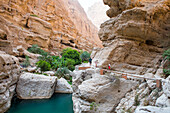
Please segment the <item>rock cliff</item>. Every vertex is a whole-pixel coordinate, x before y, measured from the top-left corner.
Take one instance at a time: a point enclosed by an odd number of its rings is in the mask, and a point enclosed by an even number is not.
[[[16,81],[17,82],[20,75],[19,61],[18,60],[16,57],[9,55],[4,52],[0,51],[0,113],[3,113],[9,108],[11,104],[11,100],[15,92],[16,85]]]
[[[13,47],[20,45],[27,49],[30,45],[34,44],[38,44],[42,48],[45,50],[54,52],[58,50],[66,47],[70,47],[78,49],[82,49],[89,50],[95,46],[102,47],[101,43],[97,35],[97,29],[91,22],[87,17],[83,9],[80,5],[77,0],[23,0],[1,0],[0,5],[0,50],[5,51],[11,53]],[[6,47],[10,48],[7,51]]]
[[[112,18],[107,21],[100,26],[99,36],[103,43],[104,48],[99,50],[97,49],[93,51],[92,56],[94,57],[93,61],[98,60],[100,67],[107,68],[108,64],[111,64],[111,68],[114,70],[126,72],[131,73],[141,74],[142,75],[146,73],[151,73],[155,74],[161,63],[162,52],[170,46],[170,6],[170,1],[168,0],[111,0],[104,0],[104,3],[111,8],[107,11],[107,15]]]

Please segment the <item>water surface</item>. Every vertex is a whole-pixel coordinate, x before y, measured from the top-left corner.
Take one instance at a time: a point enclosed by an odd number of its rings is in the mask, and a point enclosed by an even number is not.
[[[9,109],[7,113],[75,113],[73,112],[73,108],[72,95],[70,94],[55,94],[51,97],[53,98],[48,99],[38,100],[21,100],[17,98],[15,98],[13,99],[11,108]]]

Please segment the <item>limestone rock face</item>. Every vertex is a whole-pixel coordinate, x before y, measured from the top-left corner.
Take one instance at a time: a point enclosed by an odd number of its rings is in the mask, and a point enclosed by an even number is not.
[[[139,0],[135,0],[138,4],[139,1],[143,4],[141,8],[138,5],[133,5],[134,0],[108,0],[104,0],[105,4],[108,4],[111,8],[116,8],[121,11],[112,10],[116,12],[109,12],[113,14],[112,18],[101,25],[101,28],[98,34],[103,43],[104,48],[96,52],[95,53],[93,61],[98,60],[101,67],[106,68],[111,63],[111,68],[118,71],[122,71],[126,72],[139,74],[152,73],[156,73],[156,70],[159,68],[161,55],[164,49],[168,48],[170,45],[170,24],[169,19],[170,21],[170,16],[169,12],[170,10],[169,5],[169,0],[151,0]]]
[[[57,84],[55,89],[55,93],[72,93],[73,91],[71,85],[63,78],[61,78],[57,80]]]
[[[163,90],[165,95],[169,98],[170,98],[170,75],[167,79],[166,77],[167,82],[163,85]]]
[[[87,71],[81,71],[79,74],[75,75],[77,76],[73,78],[73,95],[74,111],[75,113],[86,112],[109,112],[113,112],[115,108],[119,102],[122,97],[126,95],[125,94],[133,88],[138,84],[132,81],[127,81],[123,79],[117,79],[112,76],[98,75],[94,76],[92,72],[92,74],[88,73],[90,74],[86,76]],[[84,80],[90,75],[92,76],[92,78],[88,77],[88,79]]]
[[[3,113],[8,110],[11,104],[11,100],[13,96],[14,92],[15,94],[16,82],[17,82],[20,75],[19,66],[19,62],[17,58],[8,54],[7,54],[4,52],[0,51],[0,113]]]
[[[22,99],[37,99],[50,98],[54,92],[55,87],[57,79],[56,77],[50,77],[42,75],[35,74],[29,73],[22,73],[20,77],[18,82],[17,83],[17,87],[16,92],[17,90],[17,96]]]
[[[170,107],[170,99],[164,94],[158,98],[156,102],[156,106],[163,107]]]
[[[6,47],[10,46],[15,48],[16,46],[21,45],[26,49],[32,44],[36,44],[47,51],[57,52],[56,51],[66,47],[71,47],[77,49],[82,49],[89,50],[95,46],[102,47],[101,41],[99,39],[97,35],[98,30],[91,22],[87,17],[83,9],[80,5],[77,0],[34,0],[30,1],[12,0],[8,1],[4,0],[1,0],[0,5],[0,50],[5,51],[11,53],[10,49],[7,50]]]

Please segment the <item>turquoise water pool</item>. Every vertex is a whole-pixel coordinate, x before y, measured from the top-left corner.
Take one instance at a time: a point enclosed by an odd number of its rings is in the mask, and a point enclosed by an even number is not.
[[[13,99],[11,108],[6,112],[9,113],[75,113],[73,112],[73,108],[72,95],[70,94],[55,94],[51,97],[53,98],[48,99],[38,100],[22,100],[15,98]]]

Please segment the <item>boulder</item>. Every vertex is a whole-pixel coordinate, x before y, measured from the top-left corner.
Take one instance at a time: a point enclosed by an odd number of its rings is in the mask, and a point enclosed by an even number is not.
[[[137,107],[137,109],[135,111],[135,113],[169,113],[170,109],[170,107],[163,108],[152,106],[141,106]]]
[[[163,86],[163,91],[165,95],[169,98],[170,98],[170,75],[167,79],[166,77],[166,81],[164,85]]]
[[[56,77],[52,77],[41,75],[30,73],[22,73],[17,84],[17,90],[16,88],[17,94],[17,96],[21,99],[37,99],[50,98],[54,92],[55,87],[57,80],[57,78]]]
[[[137,83],[132,81],[128,81],[123,79],[116,79],[115,77],[111,76],[101,75],[103,76],[94,76],[94,78],[92,73],[92,78],[84,79],[83,79],[84,77],[82,76],[86,76],[86,73],[83,72],[76,75],[78,76],[75,78],[73,78],[73,99],[74,109],[75,113],[84,112],[95,112],[95,109],[97,113],[98,112],[112,112],[120,101],[122,97],[124,97],[126,93],[132,89],[133,88],[137,86]],[[92,111],[91,107],[93,103],[94,108]],[[95,107],[96,105],[96,108]]]
[[[162,94],[156,101],[156,106],[161,107],[170,107],[170,99],[164,94]]]
[[[55,89],[55,93],[72,93],[73,91],[71,85],[67,82],[68,81],[63,78],[61,78],[57,80],[57,84]]]
[[[27,72],[34,73],[36,71],[37,67],[27,67],[26,70]]]
[[[55,74],[55,72],[53,71],[47,71],[43,73],[50,75],[48,76],[54,76]]]

